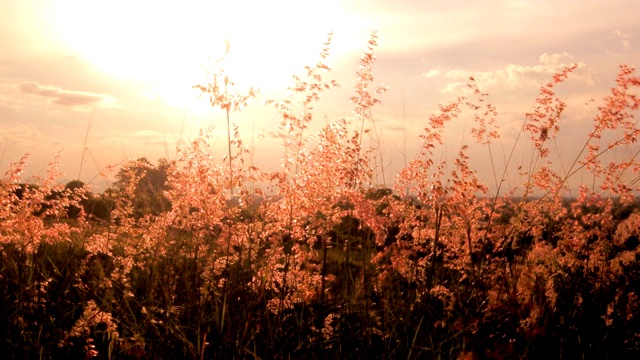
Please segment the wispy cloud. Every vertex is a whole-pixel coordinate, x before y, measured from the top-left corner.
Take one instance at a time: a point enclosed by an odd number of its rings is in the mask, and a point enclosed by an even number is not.
[[[534,65],[509,64],[503,68],[486,71],[474,71],[459,69],[453,69],[446,72],[445,77],[455,81],[448,84],[440,91],[443,93],[453,93],[461,91],[466,85],[466,81],[472,76],[482,89],[498,88],[511,90],[519,88],[532,87],[537,87],[548,81],[554,74],[559,72],[571,64],[572,55],[566,53],[554,54],[544,53],[540,55],[538,64]],[[584,63],[578,62],[578,67],[572,75],[573,78],[589,85],[593,85],[595,80],[591,71]]]
[[[628,33],[625,33],[620,30],[615,30],[609,35],[608,39],[612,39],[618,43],[622,46],[624,50],[628,50],[631,47],[630,36]]]
[[[55,104],[64,106],[86,108],[86,107],[99,106],[106,104],[108,101],[108,97],[104,95],[91,93],[65,90],[57,87],[45,86],[33,81],[28,81],[17,84],[17,87],[21,92],[52,99],[52,103]]]
[[[429,71],[422,74],[423,77],[429,78],[440,75],[440,71],[437,69],[430,69]]]
[[[8,84],[0,84],[0,109],[8,109],[12,111],[21,111],[25,106],[25,101],[15,94],[19,91],[12,85]]]
[[[0,127],[0,141],[6,144],[15,145],[30,145],[39,141],[43,138],[42,134],[38,129],[29,126],[23,123],[17,122],[12,126]]]

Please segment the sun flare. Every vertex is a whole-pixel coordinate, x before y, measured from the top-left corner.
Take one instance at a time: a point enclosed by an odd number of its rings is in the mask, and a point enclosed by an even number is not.
[[[239,87],[255,86],[267,91],[286,87],[290,77],[304,65],[314,64],[327,33],[343,25],[348,15],[336,0],[311,2],[291,0],[263,1],[228,1],[223,3],[206,1],[165,2],[116,0],[106,3],[73,0],[56,2],[54,6],[54,24],[59,37],[65,45],[112,76],[149,84],[158,95],[172,101],[182,102],[181,97],[193,97],[190,86],[203,80],[202,64],[221,55],[224,51],[225,41],[229,41],[232,48],[227,69]],[[348,49],[348,38],[340,47]],[[334,47],[332,52],[341,50]]]

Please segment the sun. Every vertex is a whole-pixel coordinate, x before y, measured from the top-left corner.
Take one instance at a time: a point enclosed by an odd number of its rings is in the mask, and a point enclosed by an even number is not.
[[[226,40],[231,44],[228,72],[238,87],[255,86],[264,91],[287,87],[291,76],[304,66],[314,64],[327,33],[344,25],[350,15],[342,9],[338,0],[306,1],[296,0],[256,1],[184,1],[178,2],[113,0],[106,3],[82,0],[53,1],[53,15],[56,34],[65,45],[112,76],[146,84],[175,102],[180,97],[192,97],[191,86],[202,81],[203,73],[201,65],[223,54]],[[339,35],[353,39],[358,35],[348,33]]]

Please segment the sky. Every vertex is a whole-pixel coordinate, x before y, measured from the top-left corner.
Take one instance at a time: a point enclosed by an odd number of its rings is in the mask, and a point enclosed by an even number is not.
[[[579,67],[557,93],[569,103],[553,153],[568,162],[582,145],[601,98],[613,87],[620,64],[636,65],[640,55],[640,11],[635,0],[520,0],[433,0],[429,1],[377,0],[174,1],[0,0],[0,172],[29,152],[30,164],[26,175],[45,175],[47,163],[60,153],[64,181],[79,179],[103,189],[110,182],[99,175],[108,165],[125,158],[176,159],[176,149],[195,137],[202,127],[215,126],[216,146],[221,161],[227,148],[225,115],[211,108],[192,86],[206,81],[203,66],[221,55],[229,41],[228,72],[239,88],[258,87],[262,93],[241,112],[231,116],[254,155],[256,164],[265,171],[279,168],[282,151],[277,142],[261,135],[276,128],[278,114],[264,101],[283,97],[292,75],[301,73],[304,66],[315,64],[328,32],[334,32],[328,63],[334,69],[326,76],[337,80],[342,87],[326,96],[316,108],[317,128],[338,117],[354,117],[352,97],[360,57],[373,30],[378,31],[374,84],[387,86],[389,90],[380,96],[382,105],[373,109],[385,171],[384,183],[391,183],[394,173],[416,154],[420,141],[418,136],[437,106],[463,94],[470,75],[498,109],[501,138],[495,145],[499,166],[505,167],[504,154],[508,152],[542,84],[567,65],[576,62]],[[451,125],[443,158],[456,153],[461,144],[473,142],[466,133],[470,125],[463,122]],[[490,177],[488,166],[476,165],[480,175]],[[516,154],[526,160],[526,150]],[[486,158],[479,157],[478,164],[486,164]]]

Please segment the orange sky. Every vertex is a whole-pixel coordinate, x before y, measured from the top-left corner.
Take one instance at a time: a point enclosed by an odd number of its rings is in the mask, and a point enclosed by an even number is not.
[[[570,104],[564,119],[564,135],[556,152],[568,158],[591,122],[597,103],[588,107],[583,104],[591,98],[600,99],[613,84],[619,63],[637,65],[640,11],[635,0],[499,1],[444,0],[422,1],[375,0],[271,1],[170,1],[3,0],[0,5],[0,172],[27,152],[31,154],[30,174],[44,175],[44,165],[62,149],[64,180],[79,178],[103,188],[106,184],[98,175],[100,169],[124,157],[174,158],[176,146],[194,137],[202,126],[215,124],[220,131],[218,148],[222,160],[226,138],[224,117],[207,106],[190,87],[204,79],[200,65],[223,52],[225,39],[231,41],[231,72],[241,87],[252,85],[261,88],[263,95],[242,113],[232,115],[248,145],[277,122],[275,111],[263,105],[266,99],[280,97],[291,76],[316,61],[327,32],[334,30],[334,42],[329,61],[334,70],[329,76],[341,83],[341,89],[328,96],[318,107],[318,125],[341,116],[353,116],[350,99],[360,53],[365,47],[371,30],[379,31],[375,82],[389,87],[374,115],[383,135],[381,142],[390,174],[415,154],[420,129],[437,104],[460,95],[467,78],[473,75],[481,88],[491,94],[490,100],[498,107],[503,136],[501,146],[508,149],[541,85],[566,64],[577,62],[580,66],[561,94]],[[257,164],[265,170],[276,168],[281,151],[275,141],[265,140],[254,143]],[[458,134],[466,126],[460,123],[449,136],[452,154],[465,139]],[[80,174],[80,168],[86,131],[87,150]]]

